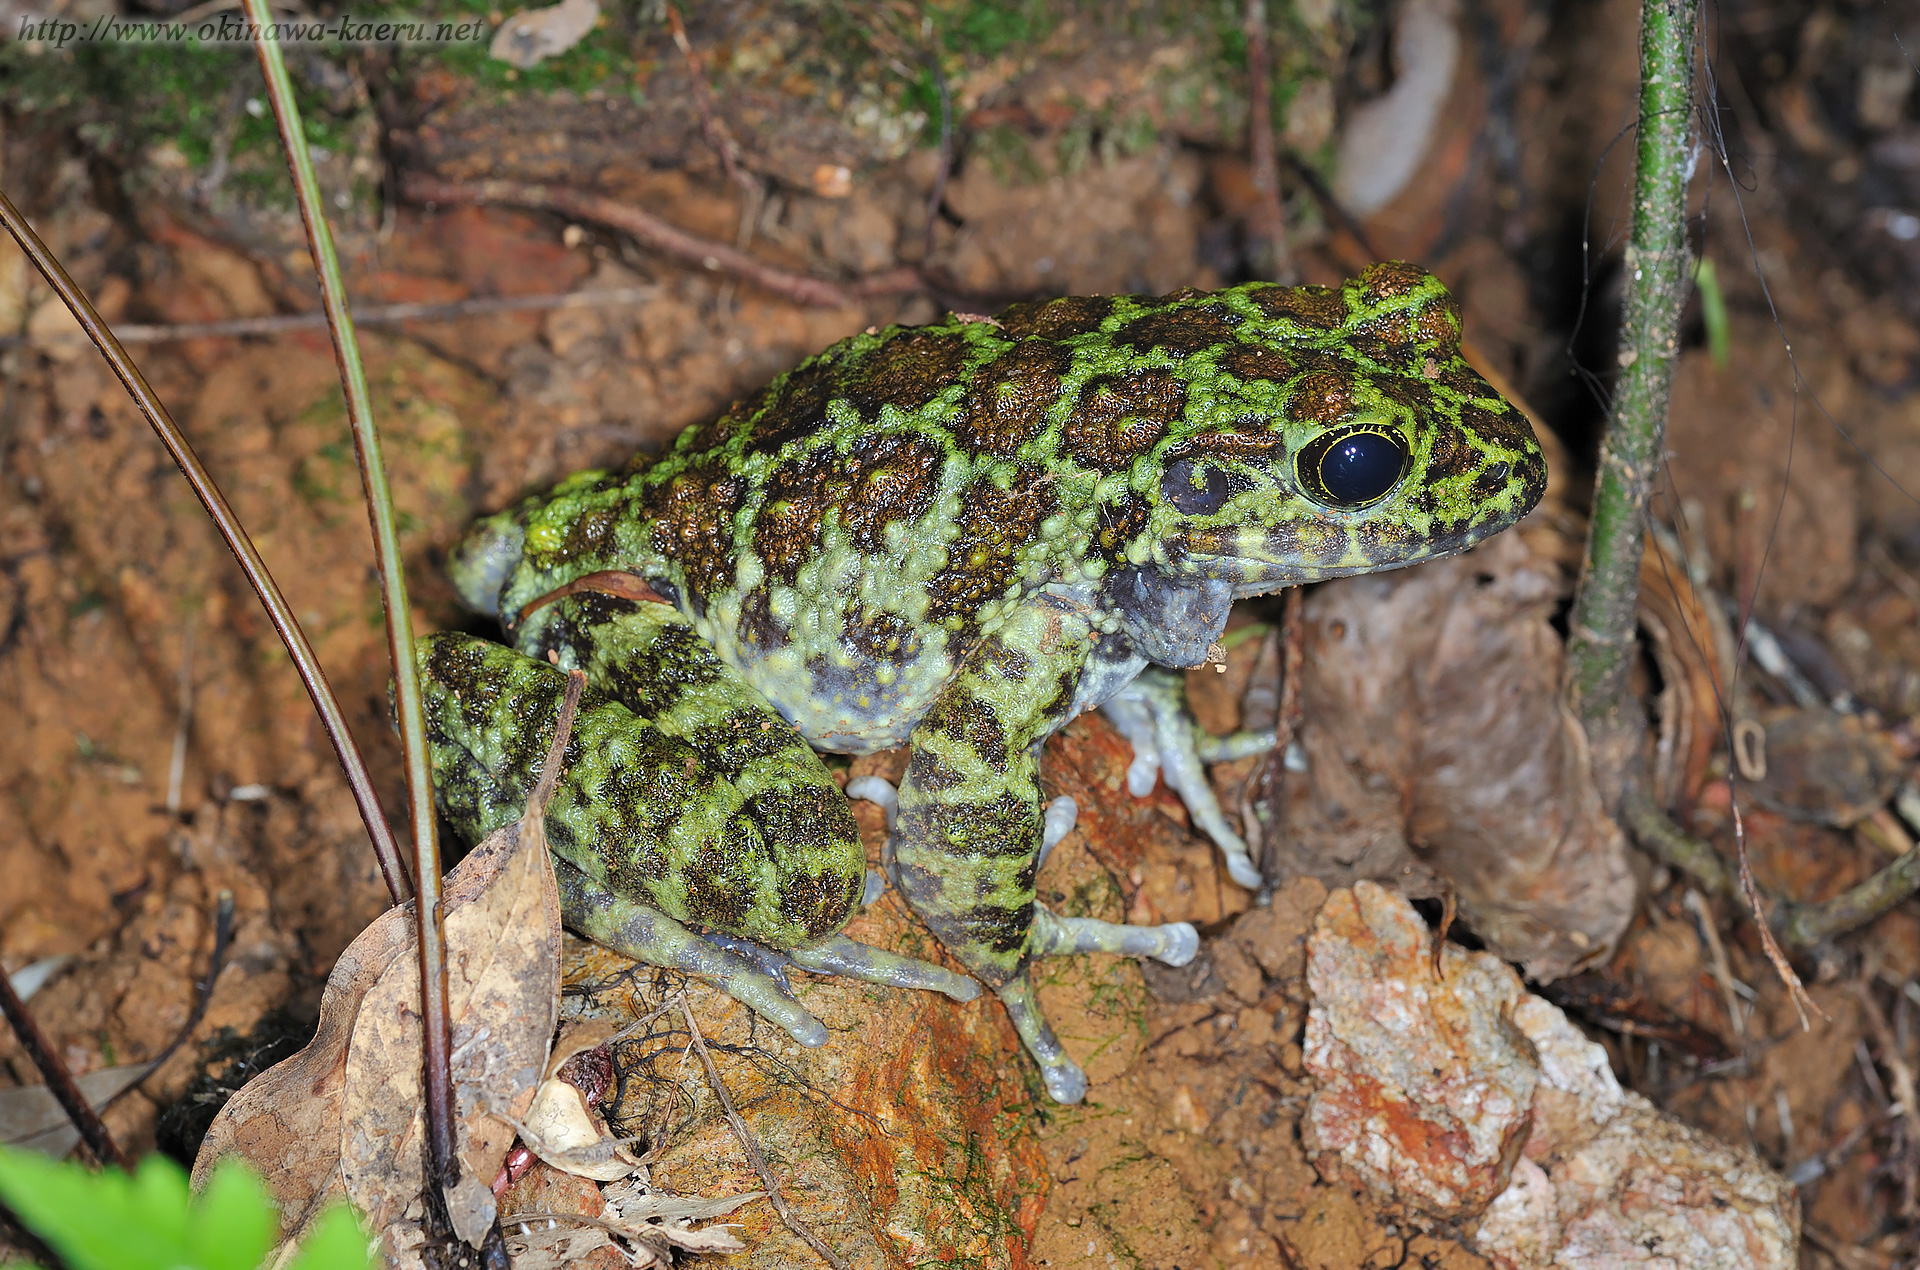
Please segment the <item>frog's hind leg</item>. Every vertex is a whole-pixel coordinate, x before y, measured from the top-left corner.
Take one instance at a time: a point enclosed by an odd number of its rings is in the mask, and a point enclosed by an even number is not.
[[[702,642],[684,617],[665,605],[590,593],[563,598],[534,616],[520,635],[521,648],[534,657],[548,656],[560,670],[575,668],[658,730],[689,745],[700,769],[712,773],[763,812],[765,849],[776,856],[773,880],[782,892],[781,911],[791,893],[832,889],[834,902],[851,897],[854,905],[868,902],[869,880],[847,803],[822,762],[767,701]],[[836,919],[785,927],[733,928],[716,912],[689,906],[688,921],[714,929],[707,942],[761,966],[763,972],[779,980],[788,966],[895,987],[936,990],[962,1001],[977,997],[978,986],[961,974],[855,942],[839,932],[854,908],[838,909]],[[802,913],[816,907],[813,898],[803,896]],[[717,899],[708,909],[726,909]]]
[[[830,1039],[826,1027],[793,997],[783,975],[771,972],[765,963],[733,949],[717,945],[652,906],[616,894],[564,860],[555,859],[563,920],[573,930],[615,951],[651,965],[676,970],[711,983],[788,1032],[801,1046],[819,1047]]]
[[[1228,825],[1202,765],[1257,754],[1273,748],[1277,739],[1274,730],[1246,731],[1219,738],[1203,732],[1186,707],[1184,680],[1176,673],[1154,668],[1145,671],[1102,708],[1132,745],[1136,754],[1128,772],[1128,786],[1136,798],[1150,794],[1157,774],[1164,773],[1169,785],[1177,792],[1196,823],[1220,846],[1233,882],[1257,891],[1265,882],[1243,839]]]

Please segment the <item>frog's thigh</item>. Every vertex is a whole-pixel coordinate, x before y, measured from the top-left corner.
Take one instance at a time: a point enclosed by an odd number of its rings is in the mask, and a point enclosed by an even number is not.
[[[659,766],[659,780],[638,791],[626,770],[609,771],[600,800],[642,802],[656,813],[671,807],[673,819],[659,827],[681,890],[677,896],[649,883],[647,900],[674,917],[787,951],[837,933],[856,910],[865,887],[865,857],[848,804],[824,763],[764,697],[715,654],[683,615],[665,605],[583,592],[538,609],[518,634],[518,647],[532,661],[585,672],[590,687],[611,697],[660,737],[659,745],[683,766],[684,777]],[[603,850],[616,891],[639,894],[619,878],[620,852]],[[590,876],[598,876],[591,862],[572,855]]]
[[[1169,785],[1179,794],[1194,821],[1219,845],[1233,880],[1241,886],[1256,890],[1264,883],[1243,839],[1228,825],[1202,765],[1271,750],[1277,738],[1272,730],[1237,733],[1227,737],[1215,737],[1202,731],[1187,708],[1184,678],[1176,672],[1151,667],[1102,707],[1104,711],[1133,746],[1136,755],[1128,773],[1129,790],[1137,797],[1145,797],[1153,788],[1156,773],[1163,772]]]

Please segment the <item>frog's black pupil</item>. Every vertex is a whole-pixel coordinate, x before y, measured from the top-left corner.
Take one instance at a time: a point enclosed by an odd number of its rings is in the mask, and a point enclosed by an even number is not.
[[[1357,432],[1337,440],[1321,458],[1319,466],[1320,483],[1329,499],[1338,506],[1356,507],[1376,501],[1387,493],[1402,475],[1405,455],[1401,445],[1385,435],[1371,432]]]

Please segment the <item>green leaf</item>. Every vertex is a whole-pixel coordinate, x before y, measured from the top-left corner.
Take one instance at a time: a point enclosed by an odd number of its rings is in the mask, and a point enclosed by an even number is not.
[[[324,1212],[310,1229],[290,1270],[365,1270],[372,1264],[369,1254],[369,1241],[361,1230],[352,1210],[344,1205],[338,1205]]]
[[[260,1182],[240,1160],[229,1158],[220,1162],[195,1206],[195,1218],[188,1238],[196,1257],[194,1264],[213,1270],[253,1270],[275,1241],[279,1226],[275,1211]]]
[[[190,1200],[186,1174],[165,1156],[148,1156],[131,1177],[114,1169],[96,1172],[76,1164],[57,1162],[37,1154],[0,1147],[0,1199],[73,1270],[251,1270],[261,1262],[278,1234],[278,1219],[263,1186],[239,1160],[222,1162],[198,1200]],[[296,1264],[297,1270],[367,1270],[368,1246],[350,1210],[343,1206],[327,1212],[311,1230]]]

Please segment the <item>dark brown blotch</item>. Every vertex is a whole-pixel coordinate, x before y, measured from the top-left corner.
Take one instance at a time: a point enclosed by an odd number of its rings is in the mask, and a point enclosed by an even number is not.
[[[1151,312],[1126,323],[1115,333],[1114,342],[1144,354],[1158,348],[1182,357],[1234,342],[1233,328],[1218,314],[1207,307],[1188,307]]]
[[[1098,505],[1096,545],[1101,555],[1111,561],[1118,562],[1126,555],[1128,545],[1147,529],[1151,517],[1152,504],[1130,489],[1123,489],[1115,499]]]
[[[1221,369],[1243,381],[1261,381],[1286,382],[1301,368],[1298,359],[1276,349],[1248,344],[1237,344],[1221,356],[1218,363]]]
[[[877,555],[886,549],[886,529],[890,524],[917,519],[930,507],[936,495],[944,463],[944,451],[932,440],[911,434],[861,438],[846,457],[833,501],[840,509],[840,519],[858,550]]]
[[[763,500],[753,519],[753,545],[768,574],[792,586],[800,568],[821,554],[824,516],[829,497],[828,481],[835,456],[829,448],[779,464],[766,479]]]
[[[849,365],[844,377],[847,396],[864,419],[876,419],[882,406],[890,404],[907,414],[919,410],[960,376],[972,346],[963,335],[935,328],[922,328],[903,331]]]
[[[1037,537],[1039,525],[1058,510],[1058,497],[1051,476],[1033,465],[1019,464],[1005,490],[985,473],[963,490],[956,537],[948,545],[947,564],[927,582],[930,600],[926,621],[959,629],[971,623],[974,612],[985,602],[1003,596],[1018,578],[1021,554]]]
[[[781,880],[779,887],[779,909],[784,917],[805,929],[811,937],[818,938],[837,933],[851,916],[859,894],[846,875],[830,871],[821,871],[816,873],[788,873]]]
[[[1275,286],[1251,291],[1251,300],[1270,319],[1286,319],[1306,328],[1325,331],[1337,330],[1347,320],[1347,309],[1342,293],[1324,287],[1314,286],[1290,287]]]
[[[1103,473],[1122,470],[1160,441],[1184,417],[1186,384],[1169,371],[1153,369],[1096,377],[1082,386],[1074,410],[1064,430],[1064,448],[1077,463]]]
[[[959,444],[973,451],[1009,458],[1047,426],[1047,413],[1061,395],[1061,380],[1071,365],[1070,351],[1042,340],[1028,340],[1010,349],[983,370],[949,427]]]
[[[1525,451],[1534,440],[1532,428],[1525,415],[1509,404],[1504,410],[1496,411],[1473,405],[1461,407],[1460,418],[1463,427],[1496,445],[1516,451]]]
[[[772,613],[769,590],[764,583],[749,590],[741,599],[738,626],[740,638],[745,645],[758,651],[763,652],[785,647],[791,640],[791,629]]]
[[[1385,261],[1373,265],[1357,279],[1363,302],[1370,306],[1386,300],[1414,293],[1426,285],[1430,274],[1420,266],[1400,261]]]
[[[1317,371],[1301,377],[1294,383],[1285,403],[1287,417],[1297,421],[1309,421],[1327,425],[1338,424],[1353,416],[1359,407],[1351,377],[1332,371]]]
[[[863,607],[847,624],[841,636],[842,642],[855,659],[864,664],[901,664],[912,660],[918,654],[920,642],[916,627],[894,613]]]
[[[703,611],[709,597],[731,586],[734,578],[733,522],[746,490],[746,482],[715,464],[693,467],[647,491],[643,504],[652,524],[653,546],[663,555],[680,563],[695,601]]]
[[[757,412],[749,430],[748,445],[757,450],[772,451],[789,441],[812,434],[826,424],[828,404],[839,392],[838,370],[829,360],[817,359],[794,370],[765,389],[745,408],[750,416]]]
[[[1112,311],[1113,298],[1106,296],[1065,297],[1043,302],[1029,302],[1013,305],[1003,312],[998,319],[1002,334],[1009,339],[1025,339],[1031,337],[1052,341],[1065,340],[1097,331]]]

